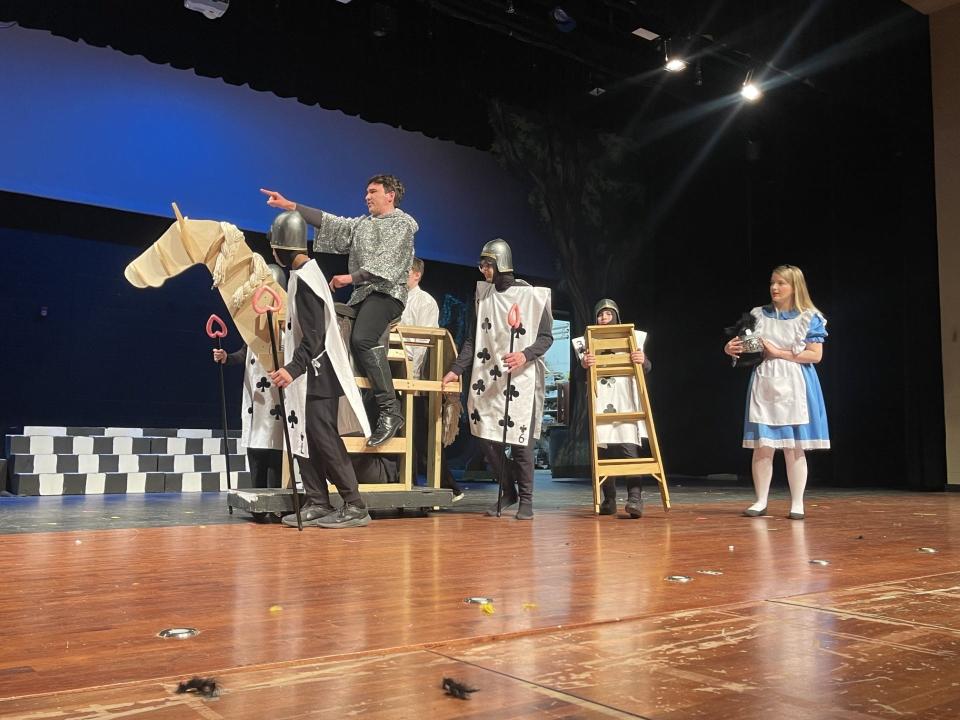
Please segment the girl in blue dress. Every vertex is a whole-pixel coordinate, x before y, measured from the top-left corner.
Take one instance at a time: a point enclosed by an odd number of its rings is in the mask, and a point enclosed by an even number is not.
[[[822,358],[827,321],[811,300],[802,271],[797,266],[781,265],[773,270],[770,281],[771,304],[753,309],[750,313],[758,320],[754,332],[763,339],[764,360],[753,369],[748,390],[744,424],[743,447],[753,449],[752,472],[757,501],[743,512],[752,518],[766,514],[775,450],[783,451],[791,497],[790,520],[804,520],[803,496],[807,480],[806,449],[829,449],[830,445],[825,405],[815,366]],[[723,347],[726,354],[737,358],[743,351],[742,341],[735,336]]]

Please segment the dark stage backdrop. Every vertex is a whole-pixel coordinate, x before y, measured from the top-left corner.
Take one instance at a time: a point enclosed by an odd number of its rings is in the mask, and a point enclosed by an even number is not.
[[[543,233],[527,204],[524,188],[501,169],[488,153],[316,107],[212,79],[105,48],[92,47],[41,31],[12,27],[4,29],[0,49],[0,98],[0,134],[5,140],[0,172],[0,190],[172,218],[171,200],[189,217],[228,220],[244,230],[266,230],[276,211],[266,205],[259,187],[277,190],[295,200],[346,216],[363,215],[365,182],[372,174],[386,172],[398,175],[408,187],[403,207],[418,220],[417,253],[426,258],[471,265],[481,244],[496,236],[512,239],[531,272],[552,277],[556,270]]]

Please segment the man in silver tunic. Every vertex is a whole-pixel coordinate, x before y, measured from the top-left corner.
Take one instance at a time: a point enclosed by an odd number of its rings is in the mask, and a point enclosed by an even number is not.
[[[313,251],[348,255],[349,274],[333,276],[329,283],[332,291],[352,284],[354,288],[348,303],[357,313],[351,337],[351,345],[355,358],[370,380],[379,411],[379,418],[367,444],[372,447],[384,443],[399,431],[404,421],[394,387],[387,354],[387,342],[384,337],[389,324],[401,316],[407,299],[407,280],[413,257],[414,238],[418,225],[414,218],[397,207],[405,193],[402,183],[393,175],[376,175],[368,180],[365,199],[369,214],[358,217],[342,217],[288,200],[279,192],[263,189],[268,205],[286,210],[296,210],[315,229]]]

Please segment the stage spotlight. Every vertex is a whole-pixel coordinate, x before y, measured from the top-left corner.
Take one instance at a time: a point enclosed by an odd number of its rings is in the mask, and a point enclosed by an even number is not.
[[[505,14],[514,15],[516,12],[514,5],[513,0],[507,0],[505,11],[507,13]]]
[[[763,93],[760,88],[752,79],[752,70],[747,73],[740,92],[742,97],[749,102],[756,102],[761,98]]]
[[[576,21],[567,13],[565,9],[559,6],[555,6],[550,12],[550,16],[557,30],[561,32],[570,32],[576,28]]]
[[[687,65],[686,61],[677,55],[672,55],[670,49],[670,40],[666,39],[664,42],[664,68],[669,72],[680,72],[686,69]]]

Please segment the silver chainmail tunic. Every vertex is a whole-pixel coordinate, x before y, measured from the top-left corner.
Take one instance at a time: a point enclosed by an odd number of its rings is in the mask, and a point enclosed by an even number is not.
[[[349,254],[348,269],[350,274],[364,271],[375,276],[371,281],[355,286],[348,304],[357,305],[373,292],[379,292],[395,298],[405,305],[407,297],[407,281],[414,251],[414,238],[418,225],[414,218],[399,208],[381,217],[366,216],[351,218],[341,217],[324,212],[321,224],[317,226],[313,243],[314,252],[324,252],[338,254]]]

